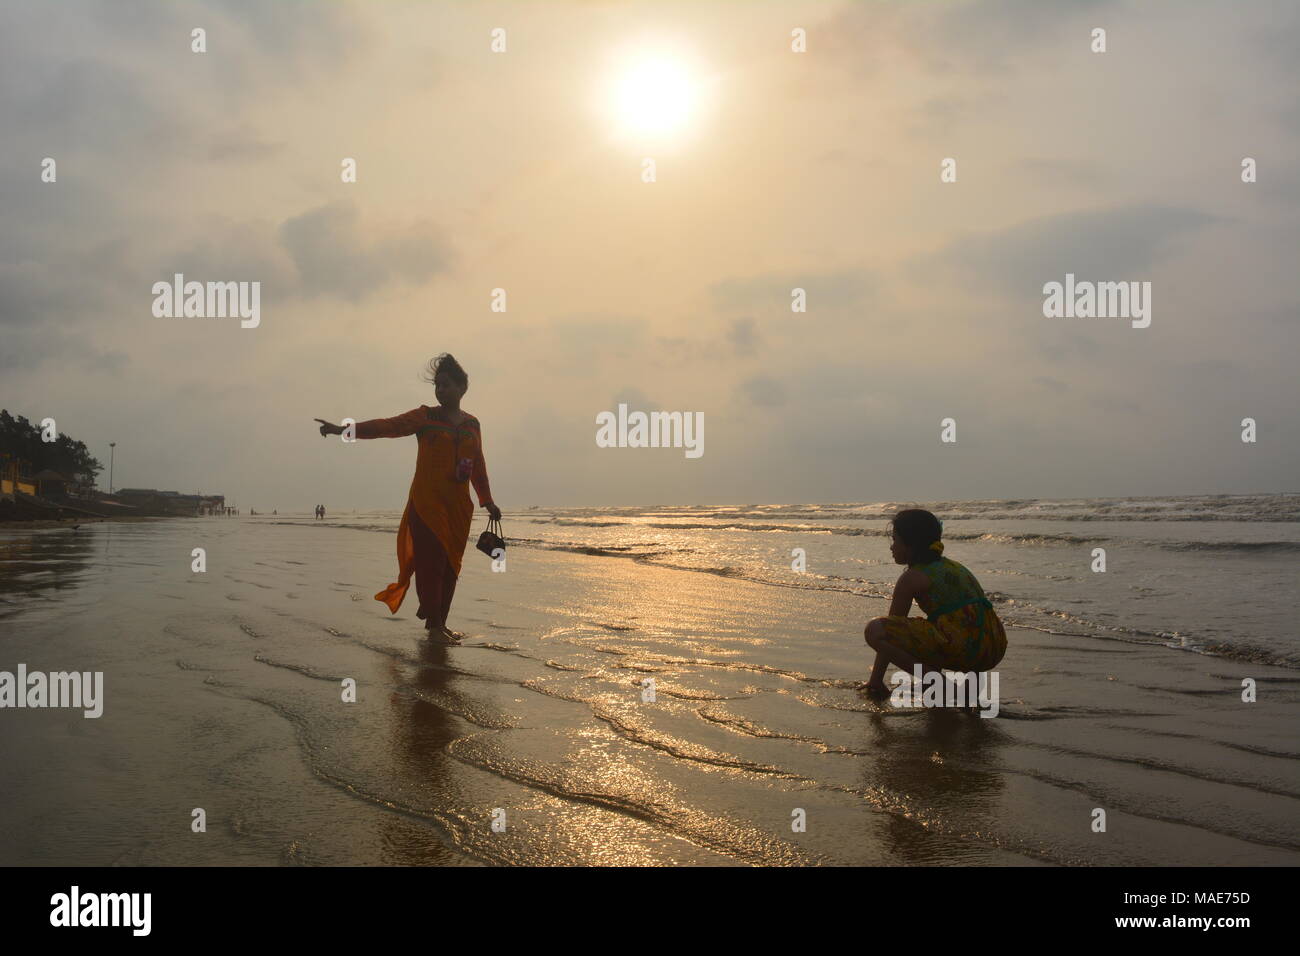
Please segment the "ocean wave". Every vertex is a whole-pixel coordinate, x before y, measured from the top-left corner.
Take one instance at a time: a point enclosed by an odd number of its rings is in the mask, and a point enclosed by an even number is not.
[[[1066,532],[1027,532],[963,531],[946,529],[944,535],[946,541],[1004,544],[1015,546],[1071,546],[1094,545],[1125,540],[1111,535],[1085,535]],[[677,531],[696,530],[729,530],[802,534],[824,534],[855,537],[884,537],[889,533],[884,529],[824,525],[666,524],[642,524],[634,527]],[[1300,541],[1273,540],[1269,541],[1141,540],[1134,543],[1173,552],[1208,552],[1275,553],[1283,554],[1300,553]],[[593,553],[632,552],[639,548],[658,549],[639,553],[646,554],[696,550],[689,548],[664,549],[653,541],[626,545],[593,545],[563,544],[531,538],[511,538],[511,542],[543,542],[547,547]],[[621,523],[589,523],[579,519],[567,519],[556,524],[585,527],[628,526]]]
[[[1300,542],[1294,541],[1194,541],[1182,542],[1160,541],[1144,541],[1143,544],[1175,552],[1198,551],[1220,552],[1269,553],[1291,554],[1300,553]]]
[[[1117,498],[947,500],[924,502],[893,501],[869,503],[787,504],[732,506],[685,506],[675,509],[655,509],[653,516],[693,517],[718,521],[751,520],[770,520],[774,518],[848,518],[886,521],[901,509],[921,507],[940,515],[943,520],[1021,520],[1028,519],[1070,521],[1227,521],[1300,522],[1300,493],[1275,493],[1268,494]],[[598,513],[607,518],[617,513],[609,509],[564,509],[572,517]],[[618,509],[628,517],[644,516],[649,513],[638,509]]]

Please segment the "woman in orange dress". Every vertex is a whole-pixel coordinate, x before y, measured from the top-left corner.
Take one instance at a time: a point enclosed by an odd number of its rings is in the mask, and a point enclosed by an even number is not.
[[[498,521],[501,513],[491,497],[478,419],[460,409],[460,402],[468,387],[468,376],[452,355],[442,354],[429,363],[429,375],[439,404],[435,407],[422,406],[392,418],[358,422],[355,427],[356,439],[395,438],[416,435],[418,443],[416,469],[397,536],[398,580],[374,596],[395,614],[401,605],[414,575],[420,605],[416,615],[425,621],[425,630],[456,641],[463,636],[448,628],[446,622],[467,541],[473,512],[468,486],[473,483],[480,504]],[[321,435],[343,434],[343,428],[318,418]]]

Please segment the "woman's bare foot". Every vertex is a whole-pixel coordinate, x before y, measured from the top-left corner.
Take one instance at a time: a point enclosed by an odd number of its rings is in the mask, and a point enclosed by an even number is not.
[[[458,644],[466,635],[451,629],[444,624],[440,629],[439,633],[447,640]]]
[[[869,681],[861,685],[861,691],[868,696],[875,698],[886,697],[890,695],[890,691],[882,682],[874,684]]]

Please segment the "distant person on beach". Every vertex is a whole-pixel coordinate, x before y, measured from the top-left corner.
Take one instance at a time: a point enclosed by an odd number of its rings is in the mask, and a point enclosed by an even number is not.
[[[964,566],[942,555],[942,524],[933,513],[918,508],[901,511],[892,520],[891,554],[896,564],[908,566],[896,583],[888,616],[871,619],[865,630],[866,643],[877,652],[871,675],[864,689],[873,696],[888,695],[883,679],[889,663],[912,675],[918,662],[924,671],[949,670],[965,673],[992,670],[1007,651],[1005,629],[973,574]],[[913,600],[928,617],[907,617]]]
[[[321,520],[324,520],[326,512],[325,506],[323,504],[319,506],[318,514]]]
[[[474,511],[467,486],[473,484],[480,504],[498,521],[501,513],[491,496],[483,452],[480,422],[460,408],[460,402],[468,387],[468,375],[452,355],[442,354],[430,361],[425,379],[434,385],[438,406],[422,406],[396,417],[358,422],[354,428],[357,439],[394,438],[416,435],[418,443],[416,469],[397,536],[398,580],[374,596],[395,614],[402,603],[414,574],[419,602],[418,617],[424,620],[427,632],[455,641],[464,636],[448,628],[446,622],[460,569]],[[342,434],[343,428],[318,418],[321,435]]]

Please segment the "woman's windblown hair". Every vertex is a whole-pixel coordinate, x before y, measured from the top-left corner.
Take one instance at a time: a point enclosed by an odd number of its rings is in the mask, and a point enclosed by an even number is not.
[[[424,380],[432,384],[439,372],[446,372],[462,389],[467,390],[469,382],[467,374],[457,360],[450,353],[443,353],[430,360],[423,376]]]

